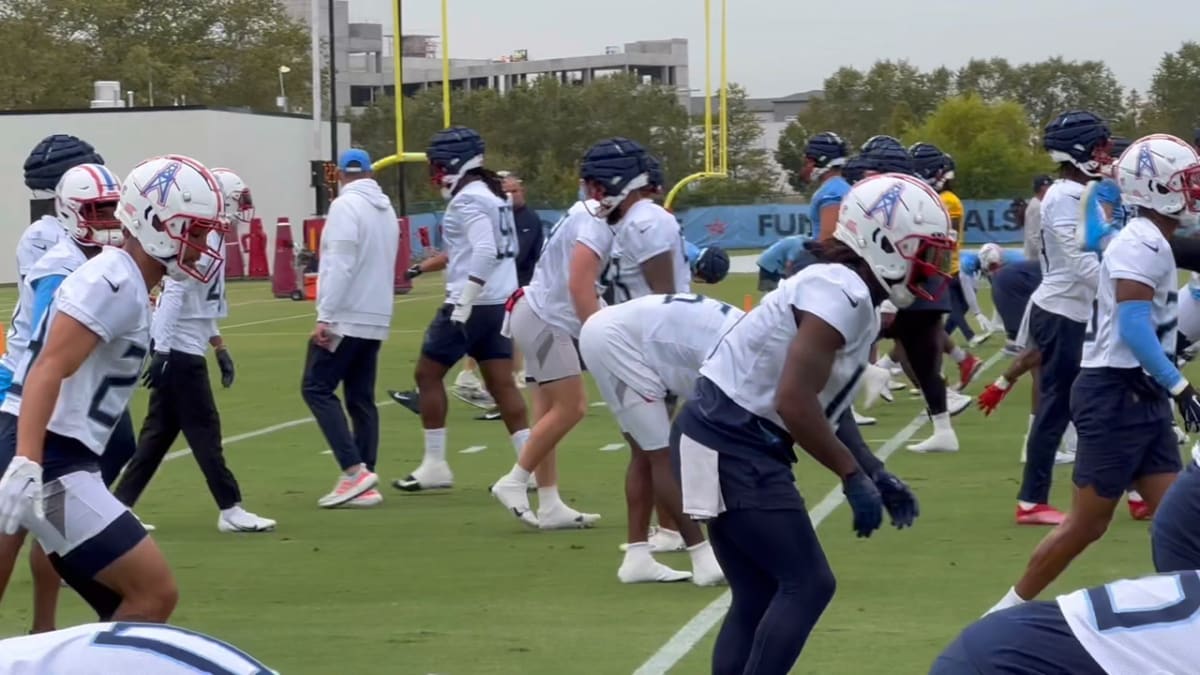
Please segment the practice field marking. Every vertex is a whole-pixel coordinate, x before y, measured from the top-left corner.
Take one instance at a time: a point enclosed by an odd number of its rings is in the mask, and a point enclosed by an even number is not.
[[[315,322],[316,315],[315,306],[312,311],[304,313],[240,323],[221,326],[221,330],[230,330],[239,328],[293,320],[304,318],[310,318]],[[395,305],[418,301],[433,299],[441,299],[437,296],[408,297],[399,298],[394,301]]]
[[[470,446],[458,452],[461,454],[476,454],[482,452],[487,449],[487,446]]]
[[[633,675],[664,675],[690,652],[724,616],[730,604],[732,594],[727,590],[705,607],[672,636],[663,646],[635,671]],[[929,419],[923,411],[881,447],[876,454],[883,462],[912,437]],[[815,506],[808,512],[815,530],[845,500],[840,484],[832,490]],[[981,373],[989,369],[1004,356],[1002,349],[986,360]]]
[[[607,406],[606,402],[602,401],[598,401],[590,404],[590,407],[596,408],[597,407],[605,407]]]
[[[623,450],[627,448],[627,445],[623,443],[606,444],[598,449],[602,452],[614,452]]]

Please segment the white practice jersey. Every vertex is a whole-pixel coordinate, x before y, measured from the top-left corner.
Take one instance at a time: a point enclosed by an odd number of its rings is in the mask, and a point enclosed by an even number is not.
[[[14,364],[19,365],[27,352],[34,328],[36,296],[35,285],[46,277],[61,276],[66,277],[85,263],[88,259],[78,245],[70,237],[65,237],[56,244],[32,266],[19,285],[18,305],[15,311],[7,345],[7,356],[12,358]],[[21,397],[19,391],[9,390],[0,406],[0,411],[15,415],[19,414]]]
[[[472,257],[485,253],[493,267],[482,291],[475,301],[476,305],[492,305],[505,303],[517,288],[515,259],[518,249],[511,203],[495,196],[482,181],[477,180],[466,184],[448,203],[442,224],[442,237],[448,260],[446,271],[447,302],[456,304],[472,270]]]
[[[200,356],[207,354],[210,338],[219,334],[218,319],[227,317],[225,271],[222,267],[206,285],[192,279],[180,281],[164,278],[163,291],[159,294],[152,322],[151,334],[155,342],[157,351],[164,352],[173,350]],[[204,255],[197,268],[205,274],[212,265],[223,266],[223,261]],[[212,232],[208,242],[210,246],[220,247],[221,233]]]
[[[558,222],[549,233],[524,296],[530,307],[541,320],[578,338],[581,328],[569,290],[570,264],[577,243],[582,244],[595,252],[601,262],[608,261],[612,251],[614,236],[612,228],[601,220],[591,215],[599,206],[595,203],[576,202]]]
[[[1117,323],[1116,282],[1122,279],[1137,282],[1154,288],[1151,312],[1155,330],[1166,354],[1173,360],[1177,341],[1178,308],[1177,275],[1174,258],[1170,245],[1159,229],[1146,218],[1134,218],[1108,243],[1100,269],[1096,309],[1086,335],[1081,366],[1085,368],[1137,368],[1140,364],[1128,345],[1120,338]]]
[[[852,403],[860,377],[868,361],[871,346],[879,335],[880,321],[866,284],[858,274],[844,265],[820,263],[809,266],[783,281],[725,334],[699,372],[715,384],[733,401],[747,411],[784,427],[775,405],[776,390],[789,347],[798,332],[793,310],[806,312],[826,322],[843,336],[845,344],[835,357],[830,377],[818,397],[831,426]]]
[[[1041,205],[1041,258],[1042,280],[1031,299],[1042,309],[1078,322],[1088,322],[1096,293],[1099,265],[1099,257],[1094,253],[1083,252],[1076,240],[1076,228],[1080,221],[1080,202],[1085,186],[1073,181],[1059,179],[1047,191]]]
[[[1197,672],[1200,654],[1200,571],[1184,571],[1113,582],[1099,587],[1077,591],[1057,597],[1057,602],[1073,634],[1088,653],[1105,672],[1115,675],[1185,675]]]
[[[662,380],[669,392],[681,397],[689,397],[699,373],[701,365],[722,338],[744,315],[743,311],[713,298],[690,293],[644,296],[600,310],[609,318],[609,327],[617,329],[609,335],[612,350],[638,355]]]
[[[641,264],[665,252],[669,252],[673,264],[675,284],[674,293],[690,292],[691,273],[684,254],[681,228],[673,216],[658,204],[649,199],[643,199],[634,204],[618,225],[611,260],[604,273],[603,283],[614,288],[614,302],[619,303],[654,293],[643,275]]]
[[[52,216],[44,216],[26,228],[18,242],[17,251],[18,285],[27,275],[37,261],[56,245],[60,239],[67,239],[64,229],[58,220]],[[15,342],[19,351],[23,351],[32,327],[19,324],[21,304],[19,301],[9,322],[6,338],[8,349],[0,359],[0,365],[10,371],[14,371],[19,363],[20,354],[13,354],[12,346]]]
[[[137,383],[148,348],[150,321],[149,298],[145,280],[132,257],[122,249],[107,247],[65,279],[56,293],[53,304],[36,327],[30,346],[14,375],[12,390],[21,395],[23,382],[55,319],[62,313],[74,318],[98,336],[101,341],[74,373],[63,381],[47,429],[60,435],[78,440],[95,453],[101,455],[116,423],[128,405]]]
[[[233,646],[203,634],[163,624],[127,623],[91,623],[47,633],[0,640],[0,675],[195,675],[199,673],[220,673],[224,675],[278,675],[275,671]]]

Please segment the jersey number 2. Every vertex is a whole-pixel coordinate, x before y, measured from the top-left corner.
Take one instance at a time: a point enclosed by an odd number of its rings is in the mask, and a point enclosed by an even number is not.
[[[1094,616],[1097,629],[1102,632],[1111,630],[1134,629],[1157,625],[1170,624],[1190,620],[1200,609],[1200,573],[1193,571],[1170,574],[1177,580],[1181,597],[1176,603],[1149,609],[1120,611],[1115,609],[1108,587],[1091,588],[1087,592]]]
[[[103,410],[102,405],[110,389],[131,387],[136,386],[138,379],[138,373],[128,376],[118,376],[110,375],[103,378],[93,396],[88,409],[88,418],[102,425],[110,428],[114,427],[123,411],[119,411],[114,415]],[[131,344],[122,355],[122,359],[135,359],[140,363],[146,355],[147,351],[142,347]]]

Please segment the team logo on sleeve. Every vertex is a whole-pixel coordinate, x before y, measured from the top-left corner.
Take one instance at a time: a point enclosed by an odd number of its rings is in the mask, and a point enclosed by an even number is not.
[[[885,192],[866,210],[865,214],[868,218],[877,219],[877,214],[883,214],[881,226],[886,229],[892,229],[896,208],[900,203],[904,188],[903,183],[896,183]]]
[[[1153,159],[1150,143],[1144,143],[1140,146],[1135,176],[1136,178],[1151,177],[1157,177],[1157,171]]]
[[[150,193],[156,192],[157,204],[164,207],[172,186],[176,185],[176,178],[183,165],[177,161],[172,161],[163,166],[161,170],[150,179],[140,192],[143,197],[149,197]]]

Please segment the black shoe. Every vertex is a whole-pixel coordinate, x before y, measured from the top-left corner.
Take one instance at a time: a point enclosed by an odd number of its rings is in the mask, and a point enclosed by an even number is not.
[[[388,393],[394,401],[408,409],[415,414],[420,415],[419,398],[419,392],[415,390],[405,391],[388,390]]]

